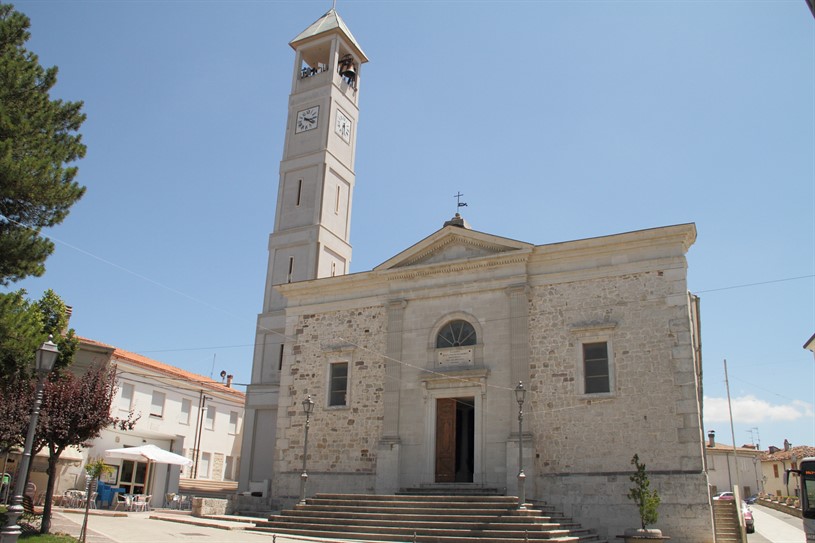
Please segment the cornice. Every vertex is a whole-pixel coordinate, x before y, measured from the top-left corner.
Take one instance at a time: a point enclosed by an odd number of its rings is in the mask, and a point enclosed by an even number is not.
[[[490,269],[510,264],[525,264],[530,256],[529,252],[523,250],[522,254],[501,255],[492,257],[479,257],[475,259],[454,261],[430,264],[425,267],[415,267],[407,269],[399,268],[383,271],[385,278],[389,281],[411,279],[455,272]]]

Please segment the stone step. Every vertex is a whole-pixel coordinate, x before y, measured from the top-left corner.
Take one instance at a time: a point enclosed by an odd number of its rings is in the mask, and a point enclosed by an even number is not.
[[[489,534],[485,532],[478,535],[474,534],[452,535],[429,534],[417,531],[398,534],[387,534],[380,531],[374,533],[366,531],[356,532],[347,530],[337,531],[314,531],[303,527],[287,529],[276,527],[269,528],[258,526],[250,530],[255,531],[296,536],[316,537],[344,541],[389,541],[403,543],[413,542],[418,543],[501,543],[514,542],[569,543],[608,543],[608,540],[601,540],[594,534],[589,533],[573,535],[564,535],[545,533],[523,532],[512,532],[500,534]]]
[[[292,508],[257,524],[253,530],[283,534],[348,540],[437,543],[550,542],[580,542],[599,541],[597,535],[562,515],[545,513],[540,509],[517,510],[517,498],[509,496],[488,496],[324,494],[319,494]]]
[[[541,515],[537,516],[522,516],[496,510],[495,514],[485,514],[480,510],[476,512],[463,510],[446,510],[429,515],[425,512],[418,512],[407,510],[399,515],[399,519],[407,520],[426,521],[431,518],[433,522],[460,522],[464,517],[472,522],[485,522],[499,518],[502,522],[516,524],[531,522],[535,522],[559,524],[572,524],[572,519],[562,516]],[[386,520],[394,518],[393,509],[386,512],[368,512],[344,510],[339,512],[329,508],[312,509],[302,507],[287,511],[277,516],[287,516],[297,518],[306,518],[310,517],[325,518]]]
[[[384,525],[396,528],[408,528],[412,529],[423,528],[436,530],[481,529],[512,531],[525,530],[532,531],[577,530],[581,529],[579,524],[573,523],[548,522],[540,520],[521,522],[506,522],[507,519],[499,518],[482,517],[478,519],[471,517],[447,517],[447,520],[439,520],[434,517],[431,521],[416,515],[411,518],[402,515],[397,518],[386,518],[380,515],[376,515],[369,518],[353,518],[353,527],[380,527]],[[330,516],[310,516],[306,517],[295,515],[281,514],[266,522],[262,525],[289,525],[302,526],[305,518],[310,525],[333,525],[341,521],[350,519],[338,515]]]
[[[422,495],[408,494],[386,495],[364,494],[324,494],[320,493],[309,499],[316,501],[344,501],[385,503],[394,502],[406,502],[420,504],[426,504],[430,507],[448,503],[465,503],[477,505],[486,504],[500,504],[510,506],[517,505],[517,497],[510,496],[492,495],[488,496],[458,495]]]
[[[543,516],[565,520],[567,517],[547,514],[539,510],[523,510],[500,508],[487,509],[483,508],[449,507],[423,508],[413,507],[406,505],[402,507],[383,507],[371,504],[364,506],[346,505],[342,506],[322,504],[313,504],[309,502],[305,505],[296,505],[294,510],[327,511],[335,511],[339,510],[351,513],[368,513],[386,515],[420,514],[426,517],[437,515],[486,515],[491,516],[504,515],[522,517],[539,517]]]

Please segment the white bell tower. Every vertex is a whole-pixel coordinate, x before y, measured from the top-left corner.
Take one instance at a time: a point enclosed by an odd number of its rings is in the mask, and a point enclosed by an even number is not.
[[[281,163],[274,229],[269,239],[269,257],[262,313],[258,317],[251,384],[248,388],[241,461],[240,488],[245,491],[262,481],[271,479],[281,365],[283,356],[286,300],[274,289],[275,285],[347,274],[351,260],[350,229],[352,195],[355,182],[354,165],[361,67],[368,59],[338,13],[333,8],[290,42],[295,57],[283,155]]]

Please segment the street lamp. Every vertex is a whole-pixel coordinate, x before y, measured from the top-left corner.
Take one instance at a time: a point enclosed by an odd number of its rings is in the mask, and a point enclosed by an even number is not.
[[[306,417],[304,432],[303,466],[302,468],[300,490],[300,504],[305,505],[306,501],[306,484],[308,479],[307,468],[307,457],[308,437],[308,433],[310,421],[310,416],[314,408],[314,403],[309,394],[302,404]]]
[[[518,488],[518,509],[525,510],[525,482],[526,476],[524,472],[523,463],[523,406],[525,399],[526,391],[521,380],[515,388],[515,397],[518,404],[519,444],[519,459]]]
[[[52,335],[48,341],[42,344],[36,353],[36,362],[37,384],[35,390],[35,396],[30,415],[27,434],[21,459],[18,469],[12,503],[7,512],[8,521],[0,533],[0,543],[16,543],[22,529],[16,522],[24,511],[23,500],[26,484],[26,480],[29,469],[36,429],[43,393],[45,379],[52,369],[59,353],[57,345],[52,342]]]

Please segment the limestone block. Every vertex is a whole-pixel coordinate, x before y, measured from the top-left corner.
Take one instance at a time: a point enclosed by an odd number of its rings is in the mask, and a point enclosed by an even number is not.
[[[192,502],[192,515],[196,517],[202,517],[216,515],[224,515],[229,514],[232,512],[229,507],[229,500],[224,499],[193,497]]]

